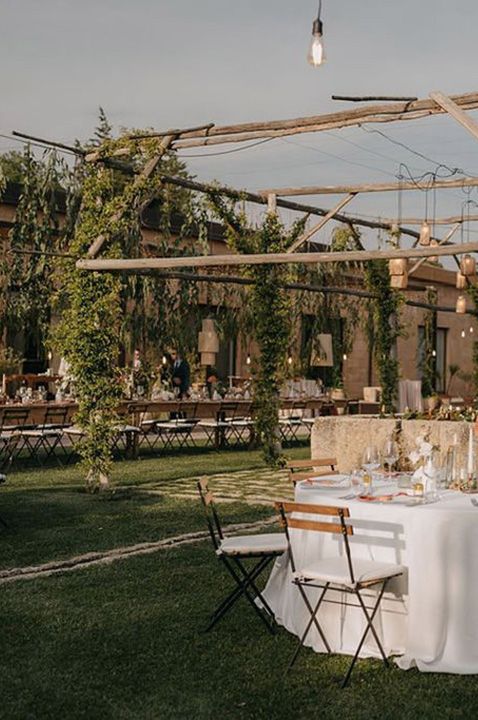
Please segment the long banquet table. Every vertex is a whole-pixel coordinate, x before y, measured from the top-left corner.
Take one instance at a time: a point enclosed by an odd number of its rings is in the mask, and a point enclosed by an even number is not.
[[[399,655],[397,663],[403,670],[417,665],[420,671],[470,674],[478,672],[478,509],[470,501],[470,496],[454,491],[443,491],[438,502],[411,507],[397,502],[379,503],[342,498],[352,491],[346,487],[324,489],[302,482],[296,486],[296,501],[303,503],[331,504],[348,507],[355,533],[350,539],[353,557],[398,563],[408,566],[407,576],[395,579],[384,599],[374,624],[382,639],[387,655]],[[297,636],[302,634],[309,615],[296,586],[292,584],[290,568],[286,554],[276,562],[265,590],[265,596],[276,616],[277,621]],[[338,605],[326,604],[321,607],[322,626],[333,651],[353,655],[364,626],[362,610]],[[340,536],[292,529],[291,538],[297,566],[301,567],[303,562],[343,552]],[[314,626],[309,633],[307,644],[319,652],[326,651]],[[361,652],[361,657],[379,657],[378,648],[369,636]],[[316,590],[309,588],[312,605]]]

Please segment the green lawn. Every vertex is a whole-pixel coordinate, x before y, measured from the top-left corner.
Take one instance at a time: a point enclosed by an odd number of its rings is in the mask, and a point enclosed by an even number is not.
[[[0,671],[2,678],[1,719],[176,720],[250,719],[278,720],[303,719],[385,720],[451,718],[475,718],[478,714],[475,676],[433,675],[384,669],[378,661],[361,661],[355,669],[351,686],[342,692],[333,678],[342,675],[348,659],[336,656],[328,658],[306,649],[290,676],[283,673],[297,640],[282,629],[274,636],[268,635],[244,601],[209,634],[203,632],[209,612],[228,589],[229,580],[214,555],[209,540],[115,563],[34,580],[22,580],[0,586]],[[116,464],[114,477],[120,485],[133,485],[126,494],[119,493],[110,499],[84,494],[79,467],[9,475],[8,484],[1,488],[1,512],[11,527],[0,530],[0,564],[3,569],[68,557],[91,550],[105,550],[142,541],[153,541],[205,527],[197,499],[176,498],[171,480],[248,469],[265,470],[259,454],[232,452]],[[271,515],[269,507],[246,505],[244,501],[221,503],[220,510],[225,522],[254,520]],[[294,451],[295,456],[307,454],[306,449]],[[146,494],[153,485],[157,494]]]

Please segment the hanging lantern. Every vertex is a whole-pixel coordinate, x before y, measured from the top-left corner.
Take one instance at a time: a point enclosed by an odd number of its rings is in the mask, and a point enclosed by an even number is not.
[[[460,264],[461,273],[465,276],[473,276],[476,272],[476,261],[471,255],[467,254],[462,257]]]
[[[461,295],[457,297],[456,306],[456,313],[459,314],[465,314],[466,310],[466,297],[462,295]]]
[[[430,226],[426,220],[425,220],[422,225],[420,229],[419,244],[423,246],[430,246],[431,232]]]
[[[435,247],[438,246],[438,241],[435,239],[431,239],[430,244],[431,247]],[[438,257],[436,256],[431,256],[427,259],[431,262],[435,262],[434,263],[438,262]]]
[[[405,289],[408,284],[408,260],[405,258],[389,259],[390,287],[398,289]]]
[[[216,355],[219,350],[219,339],[216,332],[214,320],[212,319],[204,319],[202,322],[202,327],[198,337],[198,349],[201,354],[201,365],[207,366],[208,365],[215,365]]]
[[[467,284],[466,276],[459,271],[457,271],[456,278],[456,288],[459,289],[465,289]]]

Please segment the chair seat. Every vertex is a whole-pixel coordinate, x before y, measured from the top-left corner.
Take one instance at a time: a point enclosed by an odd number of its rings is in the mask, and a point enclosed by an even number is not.
[[[316,418],[308,417],[306,417],[301,419],[304,424],[310,425],[308,424],[313,425],[315,422]]]
[[[217,555],[239,555],[258,554],[262,553],[267,554],[281,554],[287,550],[287,541],[284,533],[267,533],[265,534],[240,536],[225,538],[221,543],[217,551]]]
[[[68,435],[77,436],[84,436],[85,432],[80,428],[76,426],[71,426],[65,429],[65,433]]]
[[[127,425],[123,425],[115,427],[116,432],[121,433],[139,433],[140,429],[136,426],[125,424]]]
[[[189,429],[193,429],[197,423],[193,422],[190,422],[184,419],[183,419],[176,421],[176,420],[161,422],[156,422],[156,428],[158,429],[170,431],[183,431]]]
[[[385,579],[400,575],[405,572],[404,566],[363,559],[353,559],[353,566],[355,583],[351,583],[347,559],[343,557],[337,557],[318,561],[294,573],[295,579],[304,581],[313,580],[331,583],[353,589],[362,584],[367,584],[373,581],[380,582]]]
[[[21,432],[22,436],[29,437],[37,438],[46,437],[57,437],[63,434],[63,428],[42,428],[44,429],[30,430],[24,430]]]

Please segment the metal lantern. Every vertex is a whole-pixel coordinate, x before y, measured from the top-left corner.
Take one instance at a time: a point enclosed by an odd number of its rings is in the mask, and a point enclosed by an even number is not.
[[[431,230],[429,225],[427,221],[424,221],[420,229],[419,244],[423,246],[429,246],[431,238]]]
[[[471,255],[467,254],[462,257],[460,264],[460,270],[463,276],[473,276],[476,272],[476,261]]]
[[[389,260],[390,284],[392,288],[401,289],[405,289],[408,284],[408,262],[406,258],[398,258]]]
[[[457,299],[456,306],[456,313],[459,314],[465,314],[466,310],[466,298],[464,295],[460,295]]]
[[[219,339],[216,332],[214,320],[212,319],[204,319],[202,322],[202,327],[198,337],[198,349],[201,354],[201,365],[207,366],[208,365],[215,365],[216,355],[219,350]]]
[[[459,271],[457,271],[456,278],[456,288],[459,289],[465,289],[467,284],[466,277],[466,276]]]

